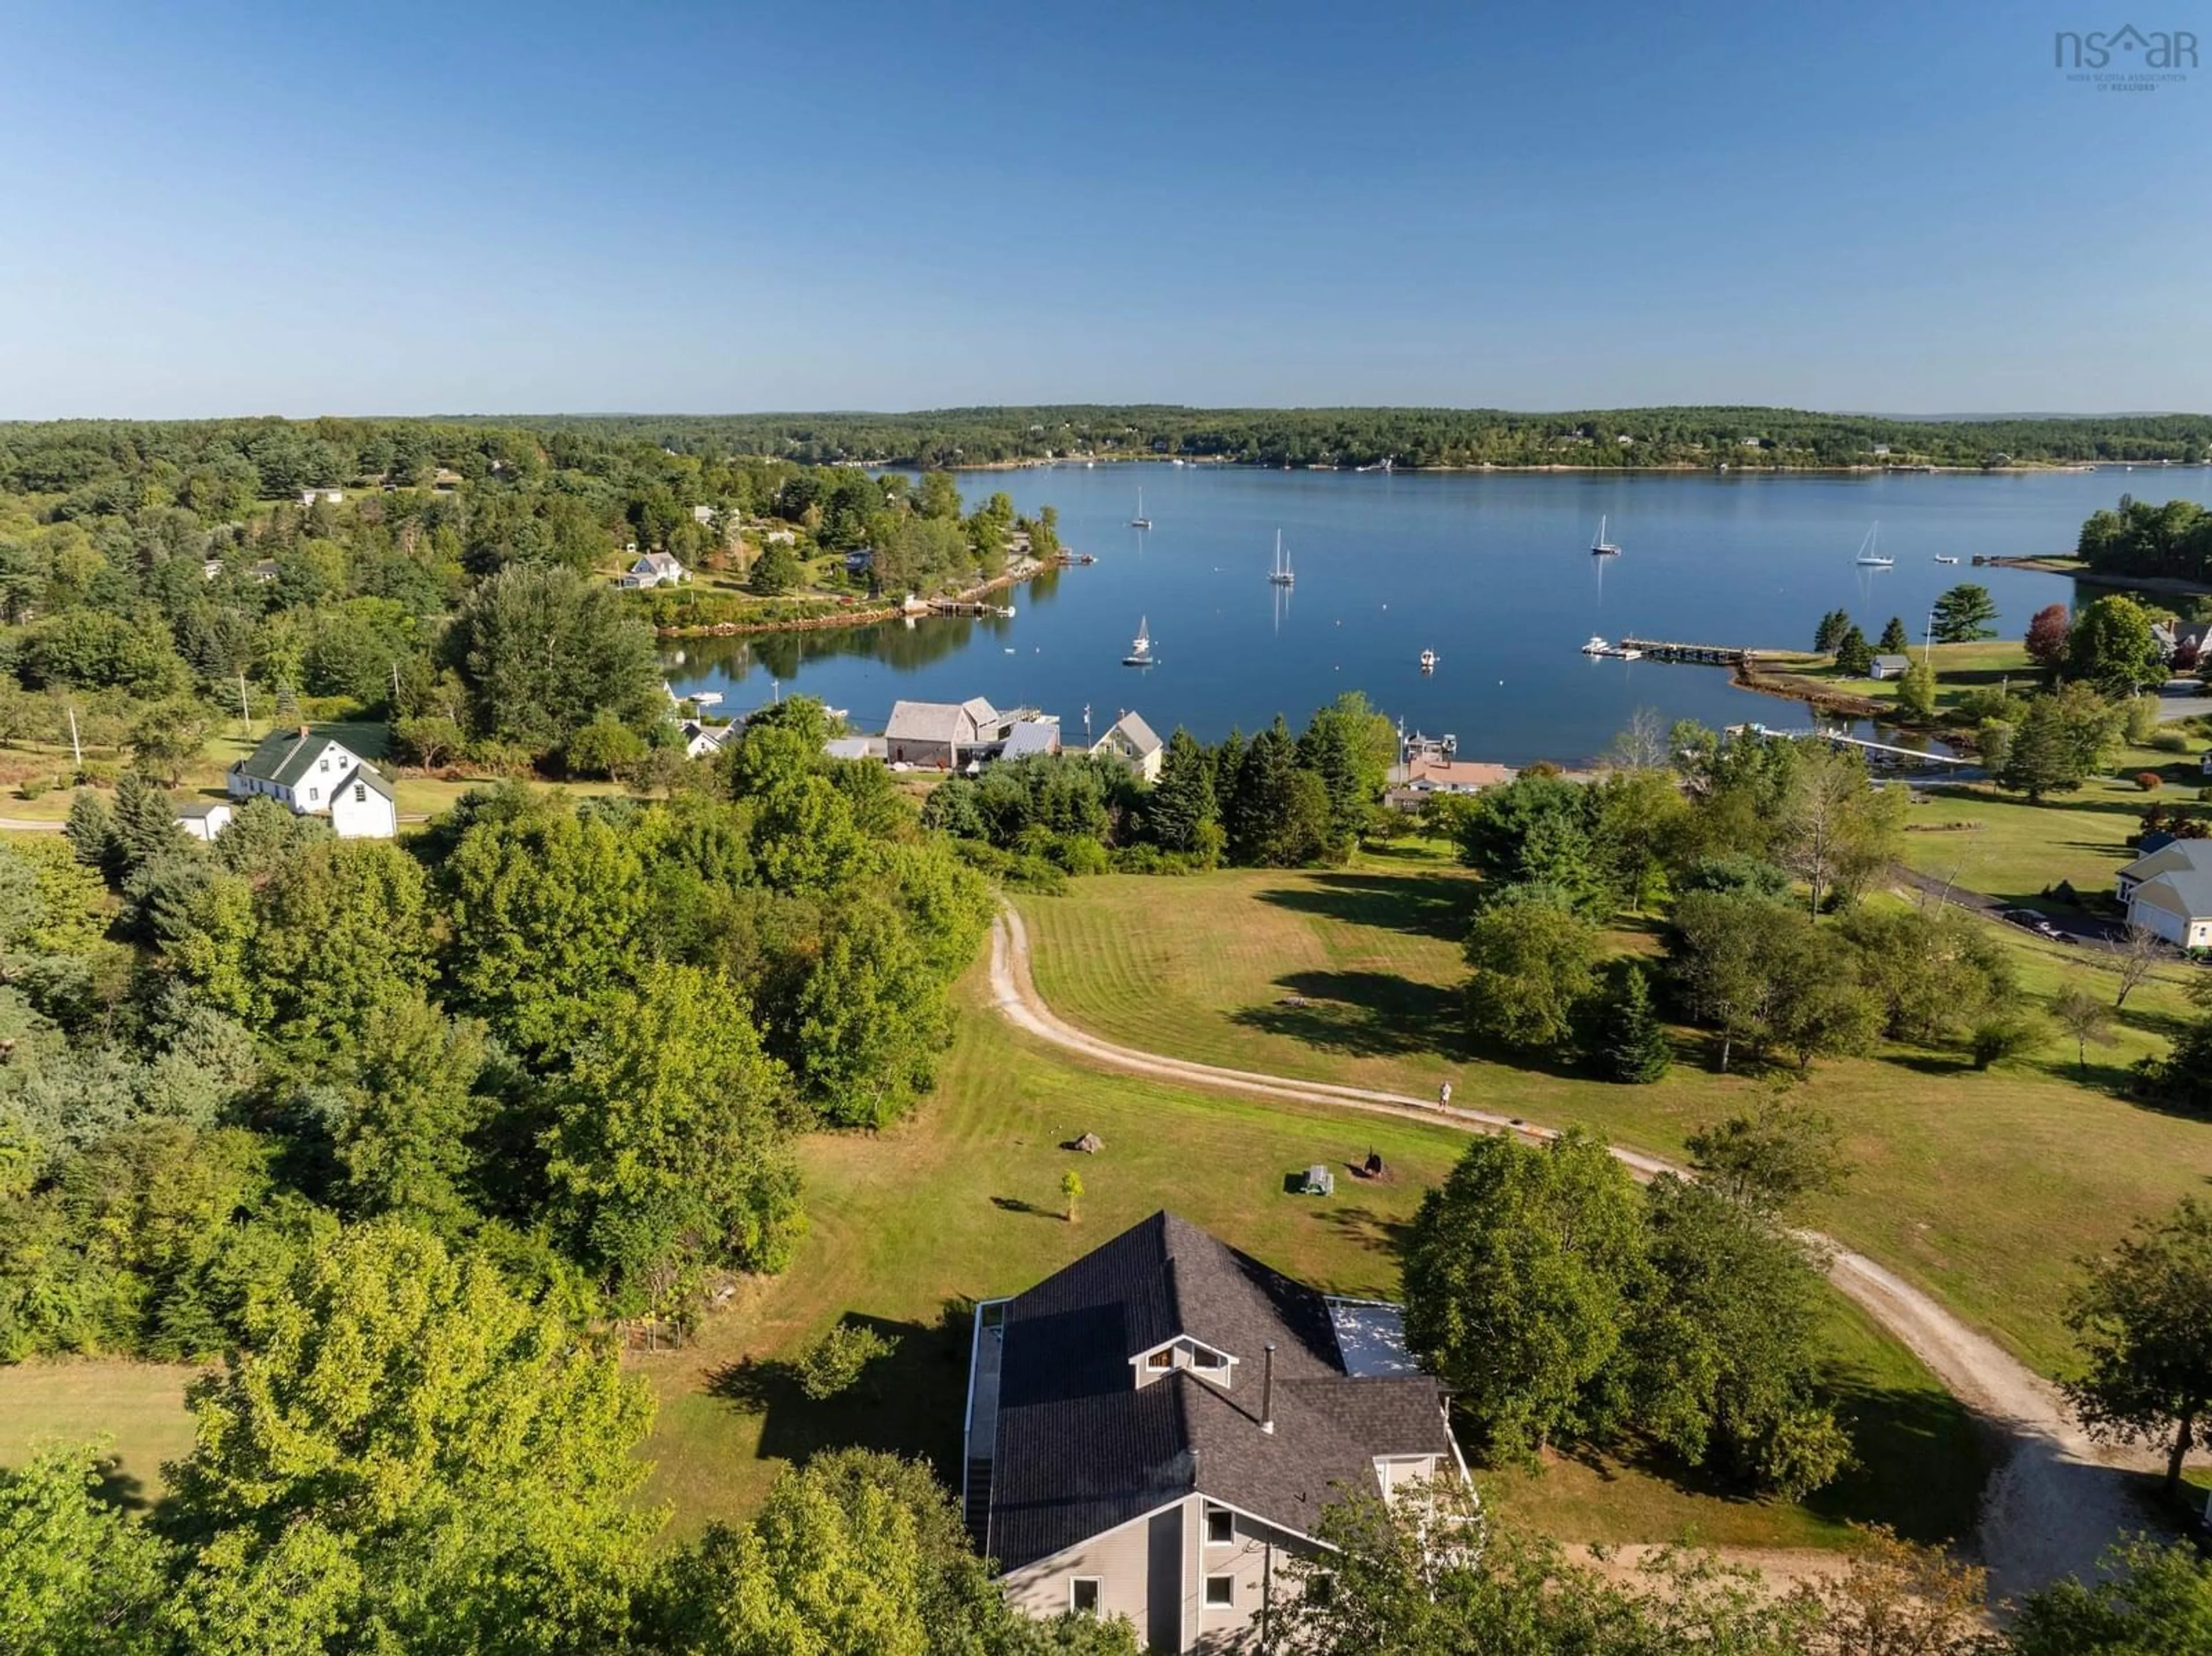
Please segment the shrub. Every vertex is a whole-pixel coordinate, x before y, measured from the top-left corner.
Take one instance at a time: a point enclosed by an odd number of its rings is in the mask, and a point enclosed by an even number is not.
[[[1975,1069],[1985,1070],[1996,1063],[2030,1052],[2045,1043],[2047,1033],[2042,1025],[2032,1017],[2015,1012],[1998,1010],[1978,1023],[1972,1033],[1971,1047]]]
[[[2173,753],[2186,753],[2191,745],[2191,739],[2185,732],[2171,727],[2162,727],[2153,733],[2146,744],[2154,750]]]
[[[20,785],[18,791],[21,798],[26,800],[35,800],[49,790],[50,783],[44,778],[28,778]]]
[[[864,1325],[840,1324],[804,1354],[798,1365],[800,1388],[810,1399],[821,1402],[842,1394],[855,1384],[869,1364],[896,1351],[899,1342]]]
[[[2154,772],[2144,771],[2137,773],[2134,779],[2136,786],[2142,791],[2148,792],[2158,790],[2162,785],[2162,778]]]

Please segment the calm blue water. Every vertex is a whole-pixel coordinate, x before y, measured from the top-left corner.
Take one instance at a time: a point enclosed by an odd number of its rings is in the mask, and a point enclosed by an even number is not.
[[[1089,705],[1097,731],[1133,707],[1164,735],[1180,722],[1206,740],[1287,713],[1294,724],[1340,690],[1356,688],[1411,728],[1458,735],[1462,756],[1516,763],[1597,755],[1638,706],[1717,725],[1747,719],[1798,722],[1790,705],[1732,689],[1723,670],[1589,659],[1577,652],[1591,634],[1807,649],[1821,613],[1841,605],[1874,637],[1893,614],[1917,640],[1936,595],[1961,579],[1983,581],[1996,597],[2003,632],[2020,635],[2035,609],[2075,597],[2064,577],[1969,566],[1972,555],[2069,551],[2082,519],[2127,491],[2151,500],[2212,498],[2212,476],[2178,468],[2007,476],[1479,474],[1407,476],[1139,464],[965,474],[958,481],[969,503],[1003,488],[1024,512],[1056,504],[1065,542],[1098,558],[1006,595],[1018,616],[733,640],[688,640],[669,677],[678,690],[721,688],[732,713],[769,700],[773,681],[849,710],[857,728],[879,731],[896,698],[957,701],[975,695],[1058,713],[1073,734]],[[1119,665],[1141,616],[1149,620],[1158,664],[1143,672]],[[1895,568],[1873,573],[1854,566],[1863,537],[1875,521]],[[1266,579],[1279,527],[1297,578],[1287,594]],[[1625,555],[1599,561],[1587,553],[1601,513]],[[1152,531],[1128,528],[1140,483]],[[1443,658],[1432,676],[1418,670],[1425,646]]]

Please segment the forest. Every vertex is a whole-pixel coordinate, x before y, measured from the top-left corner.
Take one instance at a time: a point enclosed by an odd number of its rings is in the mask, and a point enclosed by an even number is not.
[[[1147,404],[971,408],[899,413],[773,414],[714,416],[600,416],[514,422],[534,429],[611,434],[707,457],[744,452],[802,460],[952,467],[1063,458],[1139,458],[1165,457],[1267,466],[1644,466],[1756,469],[1916,464],[1971,467],[2104,461],[2194,464],[2212,452],[2212,415],[1922,419],[1728,406],[1519,413],[1495,409],[1345,408],[1215,409]]]

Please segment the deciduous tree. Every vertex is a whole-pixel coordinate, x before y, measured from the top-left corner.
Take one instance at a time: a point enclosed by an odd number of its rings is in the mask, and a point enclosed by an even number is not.
[[[2094,1435],[2162,1447],[2167,1456],[2166,1486],[2170,1496],[2179,1494],[2183,1465],[2212,1398],[2212,1208],[2186,1197],[2166,1216],[2142,1223],[2105,1257],[2087,1262],[2087,1278],[2075,1292],[2066,1314],[2087,1367],[2080,1376],[2063,1382],[2068,1397]]]

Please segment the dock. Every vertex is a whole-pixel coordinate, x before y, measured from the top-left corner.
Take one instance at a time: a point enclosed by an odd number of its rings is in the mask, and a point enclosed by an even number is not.
[[[1621,639],[1619,649],[1637,651],[1643,658],[1663,661],[1734,667],[1742,665],[1758,653],[1749,648],[1654,640],[1630,636]]]
[[[1729,727],[1729,734],[1741,730],[1762,737],[1790,740],[1819,739],[1833,744],[1856,747],[1872,755],[1886,755],[1917,763],[1948,766],[1962,769],[1979,768],[1981,760],[1930,752],[1856,737],[1839,731],[1821,728],[1782,730],[1755,724]]]

